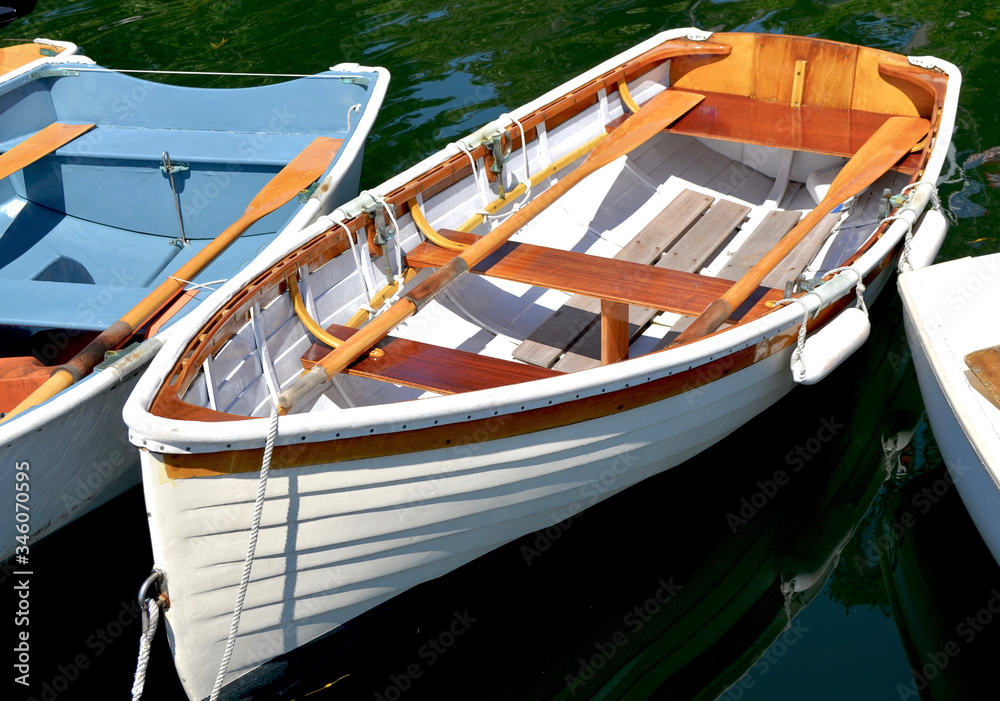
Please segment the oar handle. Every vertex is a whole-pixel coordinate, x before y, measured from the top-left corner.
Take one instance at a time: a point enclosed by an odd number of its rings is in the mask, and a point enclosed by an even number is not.
[[[781,246],[776,246],[771,249],[743,276],[731,286],[721,298],[712,303],[673,341],[675,345],[700,338],[717,330],[732,314],[734,309],[743,303],[759,286],[767,276],[814,227],[828,212],[827,207],[823,206],[808,213],[781,241]]]
[[[49,378],[24,399],[4,417],[2,423],[48,399],[83,378],[97,365],[103,361],[108,350],[113,350],[123,344],[133,333],[132,327],[120,320],[108,327],[67,363],[57,368]]]

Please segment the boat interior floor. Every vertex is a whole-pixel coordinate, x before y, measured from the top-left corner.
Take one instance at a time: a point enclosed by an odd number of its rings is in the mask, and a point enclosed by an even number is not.
[[[295,413],[395,402],[511,384],[601,365],[601,296],[628,306],[628,357],[637,357],[665,347],[701,311],[740,277],[817,203],[803,181],[770,176],[725,153],[734,147],[684,135],[663,133],[639,149],[592,174],[520,230],[505,247],[426,305],[419,313],[398,326],[381,345],[386,354],[376,364],[365,358],[335,378],[324,395],[295,407]],[[883,187],[897,192],[910,178],[891,171],[871,188],[823,219],[765,281],[759,292],[734,312],[731,322],[765,313],[764,302],[785,297],[786,284],[840,266],[868,237],[878,223]],[[246,372],[233,371],[233,360],[211,359],[228,378],[210,403],[203,382],[194,384],[187,400],[238,414],[266,415],[270,401],[263,387],[247,392],[260,376],[261,362],[246,363]],[[470,215],[470,198],[455,196],[453,209],[428,207],[426,214],[432,226],[450,236],[471,240],[489,229],[484,225],[470,234],[446,231]],[[310,337],[289,360],[289,353],[273,359],[277,379],[309,367],[330,350]],[[407,251],[407,264],[430,270],[456,255],[413,236]],[[252,343],[223,349],[219,355],[252,356]],[[764,160],[789,157],[772,148]],[[350,330],[332,325],[333,335],[350,335]],[[404,230],[413,225],[408,216],[399,221]],[[822,166],[844,162],[832,156]]]
[[[170,237],[116,228],[82,219],[15,197],[0,205],[0,324],[36,329],[75,329],[101,331],[118,319],[142,299],[172,271],[179,268],[210,243],[212,239],[192,239],[185,245]],[[216,281],[249,262],[273,236],[269,234],[241,237],[215,261],[201,272],[194,282]]]

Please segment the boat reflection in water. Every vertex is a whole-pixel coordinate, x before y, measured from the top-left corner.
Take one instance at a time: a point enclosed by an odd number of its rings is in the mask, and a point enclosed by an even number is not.
[[[804,387],[712,449],[674,469],[576,515],[552,514],[552,526],[520,539],[444,577],[404,593],[339,630],[265,666],[241,690],[254,696],[292,698],[319,691],[309,699],[357,694],[376,699],[442,697],[467,688],[486,698],[740,698],[757,677],[808,634],[794,617],[830,583],[829,597],[848,604],[881,598],[858,589],[856,558],[866,558],[862,546],[838,569],[838,561],[890,472],[895,472],[899,450],[883,452],[883,443],[906,442],[919,417],[920,403],[899,322],[899,302],[892,297],[873,311],[873,334],[864,352],[837,371],[841,379],[817,389]],[[864,572],[878,581],[878,558],[873,555]]]
[[[883,512],[878,552],[893,613],[913,674],[913,682],[898,689],[900,699],[977,698],[995,685],[995,666],[1000,643],[1000,570],[970,518],[940,455],[930,455],[930,464],[918,465],[917,474],[900,477],[904,484],[888,498]],[[955,547],[940,547],[943,542]]]

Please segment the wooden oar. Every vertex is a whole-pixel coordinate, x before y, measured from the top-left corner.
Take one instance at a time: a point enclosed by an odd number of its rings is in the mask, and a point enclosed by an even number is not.
[[[696,106],[705,97],[697,94],[665,90],[650,100],[599,144],[581,165],[549,188],[530,203],[513,214],[501,224],[439,269],[416,288],[330,353],[307,373],[299,377],[294,384],[278,398],[281,406],[285,411],[314,387],[340,372],[441,290],[499,248],[515,233],[546,208],[588,175],[626,154],[651,138]]]
[[[929,120],[913,117],[891,117],[880,127],[844,166],[819,204],[810,212],[719,299],[709,305],[670,345],[676,345],[696,340],[717,330],[739,305],[743,303],[773,269],[787,256],[818,223],[838,205],[871,185],[910,151],[912,147],[926,135],[929,127]]]
[[[16,145],[0,156],[0,179],[3,179],[31,164],[93,128],[95,124],[70,125],[61,123],[53,123]]]
[[[344,140],[319,136],[276,175],[253,199],[242,216],[227,228],[172,276],[168,278],[123,317],[111,325],[65,365],[59,367],[50,378],[9,413],[4,421],[50,398],[87,374],[99,363],[103,361],[106,351],[117,348],[186,286],[186,281],[191,280],[220,254],[253,223],[280,207],[322,175],[333,159]]]

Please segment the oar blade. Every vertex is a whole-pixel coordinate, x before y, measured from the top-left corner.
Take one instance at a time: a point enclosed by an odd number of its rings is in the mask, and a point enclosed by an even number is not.
[[[276,210],[290,200],[296,193],[305,189],[319,178],[331,164],[343,143],[343,139],[327,137],[317,137],[310,145],[301,152],[266,185],[261,189],[248,206],[242,218],[258,219]]]
[[[65,365],[60,367],[50,380],[37,388],[2,420],[5,421],[45,401],[74,383],[76,378],[88,375],[106,351],[117,347],[178,293],[184,286],[184,280],[190,280],[211,262],[254,222],[283,205],[321,176],[333,160],[344,140],[319,136],[282,169],[253,199],[242,216],[219,235],[173,275],[169,277],[120,319],[103,332]]]
[[[587,159],[590,171],[608,164],[638,147],[690,111],[704,99],[704,95],[667,89],[661,92],[643,104],[638,112],[627,119],[596,147]]]
[[[47,155],[93,128],[96,124],[85,124],[73,125],[61,123],[53,123],[11,148],[0,157],[0,180],[5,178]]]
[[[829,198],[832,202],[830,209],[869,186],[909,153],[913,146],[925,136],[929,127],[928,119],[913,117],[890,117],[862,146],[842,169],[831,185],[824,200]]]

